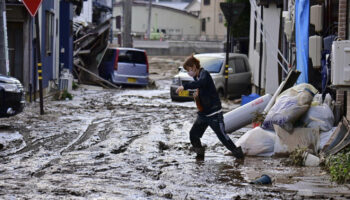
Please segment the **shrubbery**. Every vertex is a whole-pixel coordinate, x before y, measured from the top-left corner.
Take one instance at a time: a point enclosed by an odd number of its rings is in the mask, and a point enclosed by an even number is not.
[[[350,147],[349,147],[335,155],[328,156],[326,159],[325,165],[331,176],[332,180],[337,182],[338,183],[350,183]]]

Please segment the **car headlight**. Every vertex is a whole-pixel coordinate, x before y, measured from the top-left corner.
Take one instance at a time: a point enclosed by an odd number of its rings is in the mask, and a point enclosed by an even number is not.
[[[12,92],[17,93],[21,92],[21,88],[19,88],[17,84],[1,83],[0,82],[0,87],[5,88],[3,89],[7,92]]]
[[[178,78],[173,78],[172,80],[172,84],[175,85],[180,85],[180,79]]]

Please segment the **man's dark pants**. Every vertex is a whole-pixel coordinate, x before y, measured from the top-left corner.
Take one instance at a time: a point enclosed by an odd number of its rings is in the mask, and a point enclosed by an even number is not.
[[[225,132],[225,128],[223,118],[223,113],[219,113],[209,117],[206,116],[198,115],[197,118],[190,131],[190,141],[194,148],[202,148],[202,145],[200,139],[203,135],[208,126],[210,126],[224,146],[231,151],[234,155],[237,150],[235,145]]]

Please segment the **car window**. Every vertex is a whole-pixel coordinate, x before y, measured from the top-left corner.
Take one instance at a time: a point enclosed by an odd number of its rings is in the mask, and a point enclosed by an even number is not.
[[[247,72],[247,71],[244,60],[241,58],[235,58],[234,61],[235,69],[235,73],[240,73]]]
[[[209,72],[212,73],[219,73],[221,70],[222,65],[224,60],[220,58],[206,57],[199,57],[197,58],[200,62],[200,65]]]
[[[114,55],[115,50],[113,49],[107,49],[107,50],[103,58],[102,62],[109,62],[113,61]]]
[[[146,55],[145,53],[140,51],[125,50],[121,50],[119,51],[118,62],[129,63],[147,64],[147,60]]]
[[[233,73],[235,73],[234,62],[235,61],[231,59],[230,61],[229,59],[229,68],[231,68]]]

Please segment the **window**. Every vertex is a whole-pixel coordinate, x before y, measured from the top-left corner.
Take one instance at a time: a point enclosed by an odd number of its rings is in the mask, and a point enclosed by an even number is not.
[[[204,5],[210,5],[210,0],[204,0]]]
[[[231,68],[233,73],[235,73],[234,62],[234,60],[230,59],[228,63],[229,67],[230,68]]]
[[[118,58],[118,62],[127,63],[132,63],[145,64],[147,63],[147,59],[145,53],[141,51],[122,50],[121,50],[119,52]]]
[[[219,13],[219,23],[223,23],[223,14],[221,13]]]
[[[257,18],[257,13],[255,10],[254,15],[255,15],[254,22],[254,49],[256,49],[256,41],[257,37],[256,39],[257,29],[257,20],[256,22]]]
[[[209,72],[212,73],[218,73],[222,70],[221,69],[224,61],[225,60],[216,58],[208,57],[197,57],[197,58],[200,62],[201,66]]]
[[[243,58],[235,58],[234,61],[235,69],[235,73],[240,73],[247,72],[246,66]]]
[[[47,55],[51,55],[52,51],[52,43],[54,32],[54,14],[48,11],[46,11],[46,19],[45,36],[45,47],[46,53]]]
[[[204,17],[202,20],[202,24],[201,29],[202,27],[202,32],[205,32],[206,30],[206,20]]]

